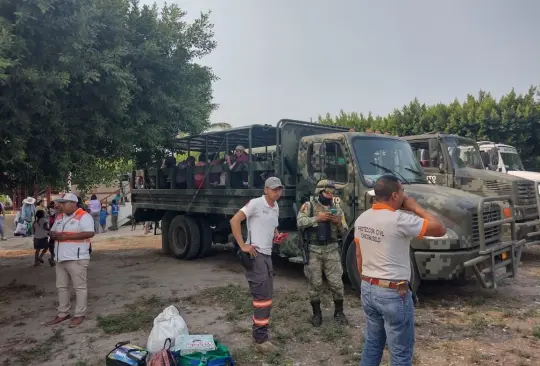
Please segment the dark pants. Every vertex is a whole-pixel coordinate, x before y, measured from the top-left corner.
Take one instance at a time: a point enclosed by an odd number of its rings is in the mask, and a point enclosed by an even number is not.
[[[49,237],[48,248],[52,259],[55,255],[55,240]]]
[[[118,215],[113,215],[111,216],[112,230],[118,230]]]
[[[268,331],[270,314],[272,305],[273,281],[273,269],[271,256],[259,253],[256,257],[251,260],[252,264],[251,268],[245,266],[245,276],[249,285],[253,301],[253,315],[252,319],[253,323],[253,337],[257,343],[261,343],[269,339]]]

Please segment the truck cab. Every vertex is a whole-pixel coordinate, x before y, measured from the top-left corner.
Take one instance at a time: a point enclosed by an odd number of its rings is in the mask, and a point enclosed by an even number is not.
[[[346,186],[336,203],[344,212],[350,231],[342,238],[340,248],[343,267],[353,286],[359,291],[361,282],[356,263],[356,246],[354,242],[354,223],[357,217],[372,206],[374,182],[383,174],[394,174],[401,180],[407,194],[414,198],[426,209],[440,218],[447,228],[446,237],[415,239],[411,242],[411,282],[415,290],[422,280],[447,280],[475,276],[485,288],[495,288],[502,279],[515,276],[518,268],[522,242],[517,240],[514,216],[503,217],[501,205],[511,197],[481,197],[471,193],[429,183],[409,144],[401,138],[385,135],[351,132],[347,128],[290,120],[280,120],[276,126],[256,125],[186,137],[178,140],[175,147],[176,152],[190,155],[195,153],[201,165],[164,164],[161,168],[147,166],[133,175],[141,178],[142,185],[132,190],[132,208],[137,221],[162,221],[162,250],[180,259],[192,260],[206,256],[214,243],[231,243],[230,218],[252,198],[261,197],[265,176],[278,176],[285,186],[279,204],[279,231],[290,233],[284,244],[274,246],[274,254],[302,264],[300,235],[296,227],[297,210],[314,192],[319,179],[330,179]],[[249,154],[245,162],[234,168],[220,158],[241,144]],[[504,223],[510,225],[511,239],[502,241],[502,230]],[[234,174],[240,177],[240,185],[233,185]],[[202,175],[202,180],[196,181],[196,174]],[[497,269],[506,269],[502,274]]]
[[[518,240],[526,239],[528,245],[540,244],[540,212],[538,207],[539,199],[537,184],[531,180],[486,169],[482,155],[478,146],[475,141],[467,138],[449,134],[437,133],[403,137],[410,144],[414,153],[421,164],[430,184],[441,185],[466,191],[486,197],[509,195],[514,204],[518,230]],[[507,216],[511,215],[507,206],[503,213]]]

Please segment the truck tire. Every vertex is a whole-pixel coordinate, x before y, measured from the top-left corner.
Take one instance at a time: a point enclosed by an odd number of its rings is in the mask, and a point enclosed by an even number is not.
[[[350,279],[351,284],[356,291],[361,295],[361,277],[357,267],[356,250],[356,246],[354,242],[351,242],[348,247],[347,251],[346,260],[346,265],[349,281]]]
[[[200,237],[199,228],[195,220],[189,216],[177,215],[171,222],[169,230],[169,239],[171,251],[176,258],[183,259],[192,259],[196,257],[199,251],[200,245]]]
[[[209,256],[211,253],[213,244],[212,237],[212,229],[208,220],[204,218],[199,218],[198,222],[200,233],[201,241],[200,250],[198,254],[198,258],[203,258]]]
[[[413,292],[416,293],[421,283],[421,278],[414,259],[414,255],[412,251],[410,253],[410,261],[411,273],[410,284]]]
[[[169,235],[168,234],[171,221],[174,217],[176,213],[169,211],[167,212],[166,212],[162,218],[161,225],[161,230],[162,250],[164,254],[171,254],[171,248],[170,244]]]

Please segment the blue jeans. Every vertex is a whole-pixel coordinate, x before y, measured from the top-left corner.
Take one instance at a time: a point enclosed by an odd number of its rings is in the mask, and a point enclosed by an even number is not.
[[[379,366],[386,342],[390,352],[390,366],[411,366],[415,339],[414,334],[414,306],[410,290],[402,299],[396,289],[384,288],[361,281],[361,300],[366,319],[364,348],[359,366]]]

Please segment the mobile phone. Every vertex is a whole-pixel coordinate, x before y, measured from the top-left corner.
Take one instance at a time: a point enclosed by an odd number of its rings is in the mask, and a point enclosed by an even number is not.
[[[330,212],[332,215],[336,215],[337,213],[337,209],[336,208],[332,208],[331,210],[330,208]]]

